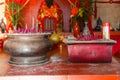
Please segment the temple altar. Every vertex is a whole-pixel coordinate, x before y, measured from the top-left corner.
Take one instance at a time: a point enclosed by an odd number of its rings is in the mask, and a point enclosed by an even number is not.
[[[68,80],[68,77],[71,80],[78,79],[78,80],[82,77],[85,76],[83,77],[89,78],[88,80],[99,78],[105,80],[115,80],[119,79],[120,72],[120,68],[119,59],[120,61],[119,57],[117,60],[115,56],[112,57],[112,62],[110,63],[73,63],[68,60],[68,56],[67,47],[65,44],[60,44],[62,45],[62,49],[61,50],[58,44],[58,47],[53,49],[48,53],[49,61],[46,63],[34,66],[25,67],[21,67],[8,65],[7,70],[4,71],[6,72],[2,72],[4,76],[1,76],[0,79],[5,79],[9,80],[11,76],[11,78],[15,78],[17,80],[18,78],[21,79],[27,77],[26,80],[30,80],[35,77],[39,77],[39,79],[42,79],[42,76],[44,76],[44,78],[43,80],[48,78],[49,77],[53,77],[61,80],[62,77],[63,79],[64,80]],[[1,54],[5,55],[4,51],[1,51]],[[9,59],[8,54],[6,60],[8,60]],[[85,79],[85,80],[87,79],[83,78],[81,79]],[[59,74],[59,78],[58,76]],[[72,78],[73,77],[75,78]]]
[[[84,35],[79,34],[79,36],[72,40],[66,40],[70,34],[71,35],[73,36],[73,32],[69,32],[70,26],[71,6],[68,0],[50,0],[54,2],[50,3],[49,2],[49,0],[28,0],[28,2],[24,8],[21,11],[24,18],[23,22],[23,26],[19,26],[24,29],[19,31],[18,32],[18,34],[16,29],[17,36],[21,32],[22,36],[28,32],[29,36],[30,36],[35,32],[42,34],[50,32],[48,36],[44,36],[44,38],[47,38],[50,42],[50,39],[51,35],[55,33],[57,36],[58,41],[55,43],[51,41],[51,45],[48,51],[49,52],[46,52],[47,56],[45,56],[46,60],[46,61],[40,64],[34,65],[28,65],[24,66],[22,65],[18,65],[10,64],[10,59],[11,56],[9,46],[8,48],[8,52],[5,51],[5,46],[3,49],[4,42],[10,38],[9,35],[11,35],[10,33],[6,33],[0,34],[0,80],[14,80],[14,78],[20,80],[29,80],[38,79],[42,80],[46,79],[53,80],[55,79],[60,80],[84,80],[82,79],[89,80],[119,80],[120,78],[120,46],[120,37],[120,32],[114,32],[110,31],[110,40],[107,40],[95,38],[95,36],[102,36],[102,31],[100,32],[94,32],[92,31],[92,35],[82,36]],[[32,46],[32,48],[28,49],[25,44],[25,46],[19,47],[27,51],[31,50],[30,54],[31,53],[34,54],[32,51],[34,48],[35,55],[36,53],[38,58],[38,53],[46,51],[49,47],[44,47],[44,44],[39,46],[38,45],[38,49],[35,49],[35,45],[40,44],[40,42],[36,41],[32,41],[36,39],[32,36],[31,38],[31,44],[27,47]],[[89,15],[90,19],[88,22],[90,26],[91,24],[92,26],[92,16],[90,16]],[[29,42],[27,37],[22,40],[27,42],[25,43]],[[17,41],[15,41],[13,37],[11,41],[16,42],[16,47],[17,45],[18,47]],[[15,48],[10,49],[13,51],[15,56],[17,54],[14,50]],[[117,3],[112,0],[107,1],[110,3]],[[18,60],[18,62],[22,61],[28,63],[30,63],[24,60]],[[14,47],[15,45],[15,44],[11,44],[10,46]],[[13,61],[17,60],[17,56],[16,58],[12,59]],[[30,29],[34,29],[36,31],[31,32],[29,31],[33,31]],[[38,39],[41,40],[41,37],[37,36]],[[60,29],[61,34],[56,34],[58,33]],[[22,51],[18,54],[23,55]],[[97,1],[96,3],[103,3],[98,1]],[[20,38],[16,38],[16,39],[20,41]],[[17,50],[21,51],[21,49],[17,48]],[[24,56],[25,60],[28,56]],[[32,45],[36,42],[39,42],[34,45]],[[88,28],[92,30],[91,26]],[[42,51],[37,52],[37,50],[41,50]],[[8,15],[5,14],[7,19]],[[75,2],[75,0],[70,1]],[[62,40],[64,40],[65,38],[66,42]],[[43,43],[43,41],[41,41],[41,44]],[[49,43],[45,42],[44,43],[48,44]],[[30,55],[28,54],[24,52],[25,54]],[[44,48],[40,48],[41,46]],[[85,37],[86,39],[82,38]],[[77,6],[79,6],[78,3]],[[13,32],[12,35],[14,34]],[[33,63],[35,62],[34,60]]]

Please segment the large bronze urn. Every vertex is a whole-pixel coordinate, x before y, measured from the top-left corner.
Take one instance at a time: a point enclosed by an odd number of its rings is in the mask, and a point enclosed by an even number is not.
[[[23,34],[21,33],[17,34],[19,33],[15,33],[13,34],[8,34],[8,38],[4,43],[4,50],[11,55],[11,57],[9,61],[9,63],[13,65],[26,66],[37,65],[45,62],[49,60],[46,57],[48,50],[49,52],[52,46],[52,43],[49,41],[48,36],[51,34],[49,33],[31,33]]]

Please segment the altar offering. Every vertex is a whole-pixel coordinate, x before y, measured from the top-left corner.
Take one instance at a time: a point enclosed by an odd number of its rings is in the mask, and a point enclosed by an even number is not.
[[[116,41],[112,40],[107,40],[99,39],[97,40],[66,40],[65,43],[67,44],[68,52],[68,57],[71,62],[75,62],[86,63],[103,63],[101,62],[108,63],[109,61],[109,64],[112,60],[112,47],[114,43],[115,45]]]

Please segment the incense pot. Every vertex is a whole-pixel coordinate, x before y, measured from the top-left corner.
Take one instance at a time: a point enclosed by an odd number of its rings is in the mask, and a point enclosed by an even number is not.
[[[47,62],[48,60],[46,56],[47,56],[47,52],[50,51],[51,47],[52,47],[52,43],[49,41],[48,36],[52,33],[27,33],[25,34],[21,33],[17,34],[19,33],[16,33],[12,34],[8,34],[8,39],[5,41],[3,46],[5,51],[11,55],[11,57],[9,61],[9,62],[11,65],[26,66],[36,65]]]

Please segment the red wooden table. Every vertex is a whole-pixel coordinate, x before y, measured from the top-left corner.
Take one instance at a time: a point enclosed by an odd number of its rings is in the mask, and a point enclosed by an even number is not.
[[[13,66],[10,65],[6,63],[9,59],[9,55],[7,54],[2,50],[0,52],[1,52],[0,56],[3,56],[1,57],[0,58],[0,65],[5,64],[4,65],[3,67],[0,66],[0,73],[2,69],[4,71],[1,74],[0,80],[32,80],[36,79],[45,80],[47,79],[52,80],[85,80],[118,80],[120,79],[119,74],[120,76],[120,68],[119,57],[116,58],[116,56],[114,57],[113,58],[111,63],[71,63],[68,59],[68,53],[67,48],[65,44],[62,44],[62,48],[59,47],[60,45],[55,46],[48,54],[49,61],[46,63],[34,66],[25,67]],[[6,70],[4,70],[5,68],[5,66],[7,66]]]

